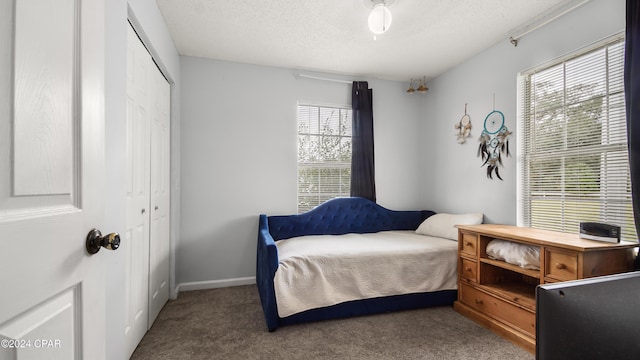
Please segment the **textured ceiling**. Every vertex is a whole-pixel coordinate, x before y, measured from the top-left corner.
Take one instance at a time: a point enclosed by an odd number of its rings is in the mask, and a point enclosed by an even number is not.
[[[432,78],[500,41],[506,41],[514,30],[523,30],[547,14],[560,12],[577,0],[395,0],[390,7],[393,17],[391,28],[375,40],[367,25],[369,0],[157,0],[179,53],[185,55],[253,64],[399,80],[422,77]]]

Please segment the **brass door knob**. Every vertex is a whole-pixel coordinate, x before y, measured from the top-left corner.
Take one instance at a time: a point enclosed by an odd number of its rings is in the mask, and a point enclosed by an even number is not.
[[[102,234],[98,229],[92,229],[87,236],[86,241],[86,249],[89,254],[94,254],[98,252],[101,247],[111,250],[115,250],[119,248],[120,243],[121,239],[118,233],[111,233],[104,236]]]

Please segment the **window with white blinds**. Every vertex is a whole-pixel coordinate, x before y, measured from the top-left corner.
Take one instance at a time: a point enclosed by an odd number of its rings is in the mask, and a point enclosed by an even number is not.
[[[298,105],[298,213],[307,211],[330,199],[337,197],[348,197],[350,193],[352,116],[351,108],[307,105]]]
[[[579,223],[590,221],[607,223],[621,226],[623,240],[638,241],[634,223],[628,157],[623,77],[624,61],[624,38],[617,37],[588,50],[520,75],[521,97],[519,101],[522,160],[519,164],[521,187],[520,218],[524,226],[575,233],[579,232]]]

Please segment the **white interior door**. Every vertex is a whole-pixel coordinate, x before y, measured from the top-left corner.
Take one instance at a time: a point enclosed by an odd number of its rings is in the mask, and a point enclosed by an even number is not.
[[[127,354],[131,355],[148,329],[149,240],[150,168],[150,127],[149,90],[147,86],[147,79],[149,75],[148,62],[151,58],[132,28],[128,25],[127,56],[127,167],[126,171],[127,185],[126,195],[127,203],[127,222],[121,250],[126,253],[125,300],[125,332]]]
[[[150,189],[151,201],[150,206],[151,210],[150,237],[149,284],[149,322],[148,327],[150,328],[162,308],[168,300],[169,296],[170,248],[170,123],[170,85],[154,64],[155,71],[150,71],[149,84],[151,95],[150,107],[151,111],[151,180]]]
[[[0,273],[2,277],[0,295],[0,359],[103,359],[105,355],[104,338],[105,296],[103,258],[109,255],[107,249],[90,256],[85,248],[85,239],[89,230],[102,224],[102,193],[104,178],[104,5],[102,0],[31,0],[27,1],[0,1]]]

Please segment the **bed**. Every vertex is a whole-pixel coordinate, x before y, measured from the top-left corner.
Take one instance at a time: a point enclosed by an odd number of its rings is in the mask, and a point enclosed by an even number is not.
[[[362,198],[337,198],[329,201],[308,212],[296,215],[275,216],[259,215],[256,278],[261,302],[268,330],[273,332],[280,326],[313,321],[433,306],[451,305],[457,297],[457,232],[453,223],[478,223],[482,221],[482,214],[462,218],[426,210],[416,211],[394,211]]]

